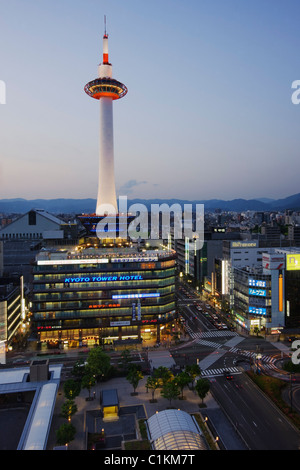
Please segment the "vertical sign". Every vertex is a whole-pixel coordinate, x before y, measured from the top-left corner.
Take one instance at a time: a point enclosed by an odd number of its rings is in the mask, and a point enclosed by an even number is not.
[[[187,237],[185,237],[185,274],[189,274],[189,238]]]
[[[279,276],[279,311],[282,312],[283,310],[283,277],[281,273]]]
[[[135,321],[136,319],[136,304],[134,303],[132,303],[132,320]]]

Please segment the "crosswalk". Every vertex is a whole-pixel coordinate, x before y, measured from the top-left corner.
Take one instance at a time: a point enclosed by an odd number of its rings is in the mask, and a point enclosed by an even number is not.
[[[186,328],[186,329],[190,336],[197,344],[213,348],[220,348],[221,344],[215,341],[211,341],[210,338],[214,339],[221,338],[237,336],[239,335],[235,332],[234,332],[227,330],[212,330],[203,332],[199,331],[200,332],[195,332],[189,327]]]
[[[228,330],[209,330],[211,331],[199,332],[195,333],[200,336],[198,337],[200,338],[219,337],[227,337],[238,336],[238,333]]]
[[[217,338],[221,339],[229,337],[239,336],[238,333],[228,330],[213,330],[202,332],[201,331],[195,332],[187,325],[186,329],[188,333],[195,343],[203,346],[210,347],[216,349],[224,348],[225,345],[220,343],[212,340]],[[236,347],[231,347],[228,351],[235,354],[254,360],[258,357],[256,352],[244,350]],[[264,362],[264,367],[272,369],[277,369],[274,363],[276,360],[276,358],[266,355],[260,355],[260,361]]]
[[[242,370],[240,368],[236,367],[230,367],[226,368],[222,368],[210,369],[202,370],[201,372],[201,376],[204,377],[212,377],[223,376],[225,372],[226,373],[229,373],[233,375],[241,374],[242,372]]]
[[[233,347],[229,349],[229,353],[230,352],[237,354],[242,355],[248,358],[255,360],[257,356],[257,353],[250,351],[243,350],[235,347]],[[260,360],[264,362],[272,364],[275,360],[275,358],[267,355],[261,355]]]
[[[206,338],[221,338],[239,336],[238,333],[228,330],[219,330],[199,331],[195,332],[188,326],[186,326],[186,330],[192,338],[197,338],[201,339]]]
[[[219,343],[211,341],[199,339],[200,338],[194,338],[194,341],[198,344],[200,345],[209,347],[214,348],[219,348],[222,346]]]

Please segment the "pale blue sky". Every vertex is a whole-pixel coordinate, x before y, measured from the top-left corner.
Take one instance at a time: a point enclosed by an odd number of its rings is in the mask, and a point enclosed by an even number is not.
[[[129,87],[127,96],[114,104],[115,169],[118,194],[144,198],[222,199],[268,197],[279,198],[300,192],[299,175],[300,106],[292,105],[292,81],[300,79],[300,4],[298,0],[49,0],[0,0],[0,79],[6,83],[6,105],[0,105],[0,198],[24,197],[29,199],[65,197],[80,198],[97,196],[99,104],[84,93],[84,85],[96,77],[102,52],[103,18],[107,14],[110,60],[113,65],[113,76]]]

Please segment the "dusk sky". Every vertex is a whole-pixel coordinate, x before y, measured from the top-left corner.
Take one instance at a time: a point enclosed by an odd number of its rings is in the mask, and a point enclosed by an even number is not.
[[[113,66],[113,76],[128,87],[126,98],[114,103],[115,175],[118,195],[126,195],[130,198],[178,198],[191,200],[247,198],[281,198],[300,192],[300,106],[292,103],[292,83],[300,78],[300,0],[50,0],[0,0],[0,80],[6,84],[6,104],[0,104],[0,198],[97,198],[99,132],[99,103],[84,92],[85,83],[97,77],[97,66],[102,60],[102,39],[106,14],[109,39],[109,59]]]

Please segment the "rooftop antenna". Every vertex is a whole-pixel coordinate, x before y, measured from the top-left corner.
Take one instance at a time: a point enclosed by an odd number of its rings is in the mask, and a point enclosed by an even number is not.
[[[106,15],[104,15],[104,22],[105,36],[107,35],[106,26]]]

